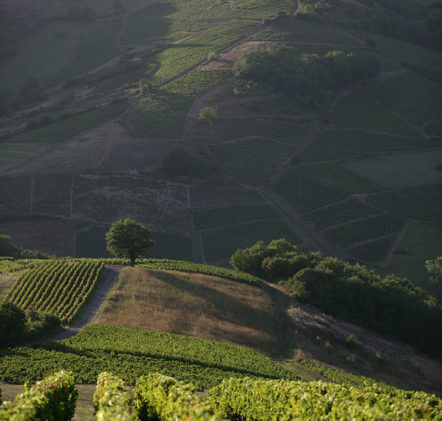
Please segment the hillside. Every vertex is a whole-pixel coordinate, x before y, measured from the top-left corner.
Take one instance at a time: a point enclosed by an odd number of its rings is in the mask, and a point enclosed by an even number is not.
[[[156,370],[199,385],[215,385],[219,380],[244,371],[260,376],[263,365],[254,363],[248,368],[238,360],[235,366],[227,366],[230,357],[224,352],[244,352],[239,348],[222,348],[221,342],[252,349],[282,363],[287,370],[285,376],[298,376],[304,380],[325,379],[340,383],[360,384],[365,377],[410,389],[420,389],[440,394],[442,387],[440,381],[441,367],[439,361],[429,359],[415,353],[410,347],[389,341],[357,326],[326,315],[307,305],[303,305],[289,296],[284,289],[269,283],[251,283],[199,273],[197,265],[188,264],[187,272],[159,269],[165,262],[153,260],[146,264],[152,268],[135,268],[115,266],[94,287],[96,292],[91,300],[86,300],[71,328],[50,338],[65,341],[1,351],[3,361],[0,365],[0,379],[15,382],[38,378],[50,374],[56,368],[73,370],[78,381],[90,383],[100,371],[111,371],[132,382],[139,375]],[[0,275],[0,284],[13,302],[24,302],[17,291],[26,289],[26,279],[44,271],[55,274],[61,266],[67,270],[92,264],[55,263],[41,264],[25,273],[11,289],[9,274]],[[55,289],[47,296],[45,283],[41,282],[23,295],[29,303],[34,295],[44,297],[42,308],[47,308],[53,297],[60,297]],[[69,293],[68,297],[83,296],[88,287],[78,275],[71,288],[77,295]],[[206,351],[199,351],[198,338],[213,341],[215,354],[209,357]],[[196,347],[190,359],[189,351],[178,351],[189,346]],[[66,321],[68,312],[57,310],[60,318]],[[167,265],[179,267],[183,263],[170,261]],[[204,361],[208,358],[216,358],[209,365]],[[103,361],[97,366],[98,353]],[[55,304],[54,309],[64,308]],[[178,354],[172,358],[170,352]]]
[[[4,53],[0,65],[2,100],[0,126],[0,232],[9,234],[18,245],[59,255],[105,256],[104,233],[115,218],[134,217],[154,230],[154,256],[224,264],[236,248],[249,246],[256,241],[285,237],[304,247],[348,259],[356,260],[408,277],[426,286],[425,259],[442,254],[440,144],[441,97],[440,76],[442,54],[436,50],[438,7],[421,1],[383,2],[370,12],[366,1],[337,1],[332,14],[326,6],[330,1],[244,0],[207,2],[176,0],[165,1],[123,0],[112,4],[99,0],[92,2],[47,2],[34,13],[28,1],[3,3],[1,13],[22,30],[8,36],[11,51]],[[319,107],[305,106],[261,84],[247,82],[231,73],[235,62],[244,53],[277,46],[289,48],[294,59],[302,61],[306,54],[322,55],[337,50],[359,57],[374,57],[380,65],[379,76],[328,90]],[[218,118],[211,124],[198,118],[201,110],[209,105],[217,109]]]

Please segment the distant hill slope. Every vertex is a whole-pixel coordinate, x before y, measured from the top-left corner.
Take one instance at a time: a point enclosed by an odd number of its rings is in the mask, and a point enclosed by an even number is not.
[[[2,3],[0,19],[14,16],[24,27],[5,44],[13,47],[0,63],[0,233],[10,234],[17,245],[61,255],[105,257],[104,232],[115,219],[132,216],[154,230],[153,256],[225,264],[235,249],[282,236],[306,248],[367,263],[387,272],[392,270],[421,284],[426,278],[424,260],[442,254],[441,149],[442,89],[440,85],[441,53],[435,50],[441,10],[436,3],[416,0],[379,2],[359,1],[317,1],[262,0],[208,1],[190,0],[149,1],[137,0],[78,2],[43,2],[41,8],[26,1]],[[322,55],[337,50],[357,56],[373,56],[380,64],[380,77],[330,92],[329,101],[320,109],[300,107],[267,87],[253,85],[232,76],[232,66],[242,53],[279,44],[291,48],[300,59],[306,54]],[[218,117],[212,124],[198,118],[202,108],[217,107]]]

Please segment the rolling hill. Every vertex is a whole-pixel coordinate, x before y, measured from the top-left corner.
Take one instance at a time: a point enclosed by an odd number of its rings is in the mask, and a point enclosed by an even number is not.
[[[327,1],[246,0],[228,1],[156,1],[124,0],[113,5],[99,0],[89,3],[48,2],[35,20],[29,2],[23,1],[20,9],[8,2],[3,6],[4,16],[15,16],[23,30],[9,38],[10,51],[4,53],[0,65],[2,104],[0,155],[0,231],[11,235],[17,244],[59,255],[93,257],[106,255],[103,234],[113,220],[130,216],[148,225],[154,232],[154,256],[224,264],[235,249],[282,236],[306,248],[365,263],[406,276],[425,286],[424,260],[442,254],[441,225],[440,121],[442,89],[439,82],[442,54],[435,49],[437,6],[415,0],[406,3],[384,2],[367,14],[370,7],[365,0],[350,2],[339,1],[331,14]],[[293,98],[283,99],[263,84],[246,87],[231,71],[241,54],[276,46],[290,48],[295,57],[339,51],[359,57],[373,56],[380,65],[379,76],[332,91],[319,109],[300,105]],[[216,107],[218,115],[212,126],[198,118],[201,108]]]

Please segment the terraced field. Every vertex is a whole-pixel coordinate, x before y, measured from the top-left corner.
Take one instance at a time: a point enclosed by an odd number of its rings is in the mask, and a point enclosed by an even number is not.
[[[148,3],[137,0],[126,0],[123,9],[98,0],[91,5],[97,14],[90,22],[53,18],[20,44],[20,54],[2,61],[0,66],[1,84],[8,100],[20,101],[20,92],[35,88],[40,96],[33,105],[10,113],[1,119],[0,137],[0,217],[0,231],[11,234],[18,244],[51,252],[84,256],[106,255],[103,234],[112,221],[123,216],[138,219],[154,231],[153,256],[182,258],[226,264],[232,251],[258,240],[286,237],[302,246],[404,273],[409,269],[404,249],[419,268],[410,272],[416,281],[425,276],[424,260],[442,253],[439,243],[422,237],[413,245],[406,239],[418,236],[412,227],[424,227],[437,233],[442,225],[440,203],[436,197],[441,180],[440,159],[441,88],[436,79],[442,53],[376,32],[363,32],[364,26],[348,25],[348,16],[361,11],[341,2],[338,10],[353,12],[339,20],[332,12],[323,22],[302,18],[306,11],[303,1],[297,6],[286,0],[217,2],[173,0]],[[253,85],[247,87],[235,78],[235,62],[244,51],[275,45],[291,46],[299,59],[307,54],[323,55],[334,50],[377,59],[380,67],[379,77],[337,91],[326,106],[317,111],[297,106]],[[171,175],[162,170],[163,158],[178,145],[203,157],[211,170],[202,180],[185,174]],[[218,116],[211,122],[198,118],[204,107],[215,107]],[[59,4],[56,16],[68,16],[68,9]],[[27,81],[30,62],[37,82]],[[32,227],[36,236],[30,236],[23,227]],[[46,230],[54,235],[40,238]]]

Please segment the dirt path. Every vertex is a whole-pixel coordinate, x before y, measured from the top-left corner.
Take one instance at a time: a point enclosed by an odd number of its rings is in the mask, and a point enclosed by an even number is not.
[[[46,342],[63,340],[72,337],[78,333],[89,324],[90,324],[96,315],[102,303],[118,279],[122,266],[107,266],[108,271],[106,278],[95,292],[91,300],[83,311],[78,319],[66,330],[47,340]]]

